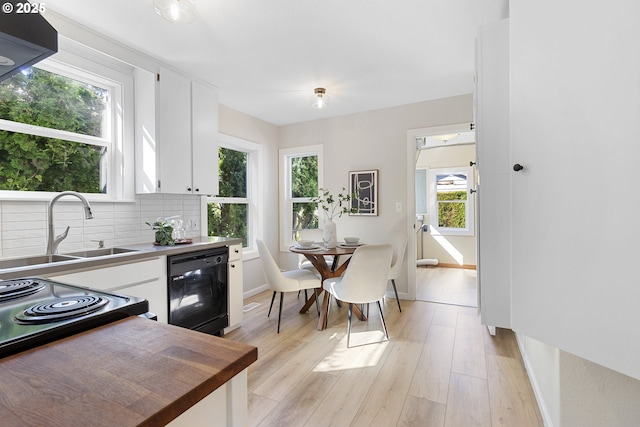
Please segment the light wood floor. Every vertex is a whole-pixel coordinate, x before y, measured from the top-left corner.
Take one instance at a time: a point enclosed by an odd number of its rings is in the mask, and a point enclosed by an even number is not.
[[[416,299],[423,301],[428,301],[447,304],[461,305],[471,307],[477,307],[477,274],[476,270],[469,269],[449,268],[430,266],[422,266],[416,268]]]
[[[386,298],[383,308],[391,340],[383,341],[376,304],[371,305],[369,322],[354,321],[350,349],[346,348],[346,304],[341,309],[332,303],[327,330],[316,331],[317,316],[314,309],[306,314],[298,314],[305,298],[294,293],[286,294],[280,335],[276,333],[278,297],[270,319],[267,315],[271,294],[269,290],[246,300],[245,305],[256,301],[260,306],[245,313],[242,326],[226,335],[227,339],[249,343],[258,347],[258,360],[248,368],[249,426],[470,426],[543,426],[541,419],[512,331],[499,329],[496,337],[491,337],[481,324],[474,308],[417,301],[402,301],[403,312],[399,313],[395,300]]]

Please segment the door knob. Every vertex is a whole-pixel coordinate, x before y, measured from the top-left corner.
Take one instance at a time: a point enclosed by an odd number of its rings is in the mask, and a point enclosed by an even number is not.
[[[517,172],[523,170],[524,168],[523,166],[517,163],[515,165],[514,163],[513,170]]]

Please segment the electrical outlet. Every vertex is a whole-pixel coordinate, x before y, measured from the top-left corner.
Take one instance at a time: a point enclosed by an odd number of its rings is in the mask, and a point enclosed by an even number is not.
[[[191,229],[194,231],[199,231],[199,221],[195,220],[191,220],[190,222],[191,226]]]

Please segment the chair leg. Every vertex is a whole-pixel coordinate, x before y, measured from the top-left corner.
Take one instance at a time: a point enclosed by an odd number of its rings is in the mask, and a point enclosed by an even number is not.
[[[280,301],[278,319],[278,324],[277,333],[279,333],[280,329],[281,316],[283,303],[283,297],[284,293],[282,291],[280,294]]]
[[[350,339],[350,335],[352,319],[352,308],[353,304],[351,303],[349,303],[348,308],[348,327],[347,344],[347,348],[349,348]]]
[[[377,303],[378,305],[381,318],[384,332],[387,339],[388,340],[389,338],[386,326],[384,319],[382,308],[379,300]]]
[[[272,297],[270,306],[268,314],[268,317],[270,317],[270,315],[274,301],[277,292],[275,291],[274,290]]]
[[[308,300],[308,298],[307,289],[304,290],[305,298],[305,304]]]
[[[392,279],[391,280],[393,287],[395,295],[399,309],[400,312],[402,312],[402,311],[398,295],[396,286],[395,281],[396,280]]]

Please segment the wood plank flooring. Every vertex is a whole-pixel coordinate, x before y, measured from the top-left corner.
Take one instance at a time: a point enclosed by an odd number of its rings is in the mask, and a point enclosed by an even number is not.
[[[474,307],[477,307],[477,271],[471,269],[449,268],[430,266],[426,267],[422,266],[416,268],[416,280],[417,284],[416,295],[417,300]]]
[[[499,328],[496,337],[491,337],[480,322],[475,308],[416,301],[402,301],[403,313],[399,312],[394,299],[387,299],[382,306],[390,337],[389,341],[384,341],[377,305],[370,305],[370,319],[364,323],[354,318],[350,348],[346,348],[347,310],[346,305],[340,308],[332,303],[327,330],[316,331],[317,316],[314,307],[308,314],[298,314],[305,298],[294,293],[285,294],[280,335],[276,333],[277,323],[277,298],[271,316],[267,318],[271,294],[270,290],[245,300],[245,304],[256,301],[260,306],[245,313],[242,326],[227,334],[226,338],[258,346],[258,361],[248,368],[249,426],[519,426],[543,426],[542,420],[512,332]]]

